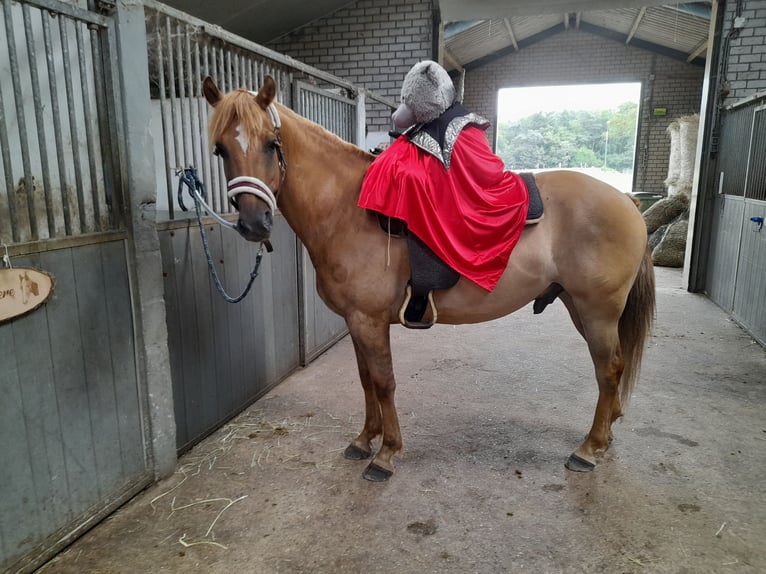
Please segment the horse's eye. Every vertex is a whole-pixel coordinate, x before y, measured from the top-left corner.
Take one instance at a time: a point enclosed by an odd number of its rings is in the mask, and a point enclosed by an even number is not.
[[[277,148],[278,144],[276,140],[270,140],[266,143],[265,147],[265,151],[269,153],[273,153]]]
[[[216,144],[213,150],[213,154],[224,159],[226,158],[226,154],[225,150],[220,144]]]

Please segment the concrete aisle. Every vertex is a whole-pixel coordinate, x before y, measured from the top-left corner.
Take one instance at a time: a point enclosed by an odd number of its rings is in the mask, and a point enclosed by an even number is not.
[[[564,461],[588,430],[595,406],[596,385],[587,351],[559,301],[537,317],[528,308],[501,320],[476,326],[438,326],[425,333],[393,328],[398,405],[406,451],[397,461],[397,472],[386,485],[362,480],[363,463],[344,460],[341,452],[363,424],[363,401],[350,342],[347,338],[183,457],[174,476],[151,487],[40,570],[44,574],[190,572],[219,573],[407,574],[436,573],[766,573],[766,352],[705,297],[682,291],[680,270],[658,268],[658,319],[634,396],[623,421],[615,425],[615,442],[602,463],[589,475],[565,471]]]

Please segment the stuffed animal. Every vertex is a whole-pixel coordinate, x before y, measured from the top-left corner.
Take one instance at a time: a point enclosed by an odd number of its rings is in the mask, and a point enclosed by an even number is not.
[[[425,60],[414,65],[405,76],[401,92],[401,103],[392,116],[394,124],[397,129],[403,130],[415,124],[424,124],[436,119],[454,103],[456,94],[452,80],[446,70],[436,62],[429,60]]]

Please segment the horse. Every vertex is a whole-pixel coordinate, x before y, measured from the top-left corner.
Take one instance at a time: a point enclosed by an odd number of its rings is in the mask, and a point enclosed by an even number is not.
[[[347,459],[369,460],[362,477],[372,481],[387,481],[394,473],[394,457],[403,447],[395,400],[395,383],[390,342],[390,326],[397,322],[410,272],[406,241],[393,240],[383,231],[376,213],[357,207],[362,181],[374,157],[275,101],[276,82],[268,75],[257,92],[242,88],[223,94],[209,76],[203,80],[203,95],[213,108],[208,127],[213,153],[222,158],[230,199],[239,213],[235,227],[246,241],[268,241],[277,207],[308,251],[316,272],[317,292],[330,309],[344,318],[352,341],[364,396],[365,414],[363,429],[343,452]],[[537,174],[536,179],[546,213],[539,223],[526,227],[511,254],[505,271],[491,293],[462,276],[453,287],[433,293],[439,323],[466,324],[488,321],[511,313],[534,301],[537,312],[557,298],[563,302],[577,331],[586,341],[595,370],[599,393],[592,425],[585,439],[570,455],[564,465],[571,471],[591,472],[610,444],[612,423],[622,416],[636,382],[655,311],[654,273],[644,220],[631,198],[597,179],[580,173],[562,170]],[[378,450],[373,454],[373,441],[382,436]]]

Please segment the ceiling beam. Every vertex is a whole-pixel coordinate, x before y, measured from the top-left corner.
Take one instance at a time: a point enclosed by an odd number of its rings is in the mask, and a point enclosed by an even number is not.
[[[470,21],[513,16],[532,16],[546,14],[559,14],[565,11],[573,12],[584,11],[607,10],[621,8],[637,8],[651,6],[660,6],[672,3],[666,0],[520,0],[473,0],[469,3],[464,0],[438,0],[441,17],[446,22]]]
[[[443,49],[444,60],[454,69],[463,72],[463,68],[462,65],[456,56],[445,46]]]
[[[569,13],[564,13],[563,19],[564,29],[567,30],[569,29]]]
[[[518,44],[510,22],[508,18],[503,18],[506,28],[515,51],[519,50]]]
[[[691,52],[688,58],[687,57],[687,62],[691,62],[700,55],[707,49],[708,45],[708,39],[705,39],[693,50]]]
[[[625,41],[625,44],[629,44],[633,37],[637,31],[640,24],[646,12],[646,6],[640,8],[640,9],[634,20],[633,24],[629,33]]]
[[[581,29],[580,28],[581,18],[582,14],[583,13],[578,11],[576,14],[575,25],[577,30]]]

